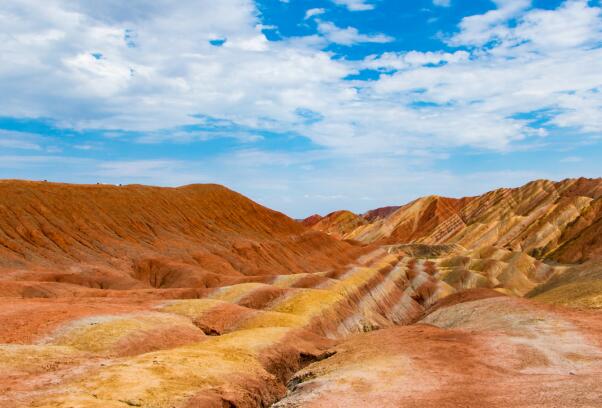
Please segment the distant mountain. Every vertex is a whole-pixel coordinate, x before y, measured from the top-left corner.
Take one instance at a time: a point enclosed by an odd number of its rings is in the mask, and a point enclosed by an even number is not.
[[[368,400],[374,407],[439,406],[546,406],[594,407],[602,398],[602,259],[569,266],[555,261],[577,262],[600,256],[600,180],[579,179],[560,182],[537,181],[517,189],[503,189],[461,200],[430,195],[398,208],[379,209],[362,215],[341,211],[304,221],[311,229],[219,185],[195,185],[178,188],[134,186],[74,185],[12,181],[0,182],[0,407],[298,407],[365,406]],[[350,238],[368,243],[344,242]]]
[[[401,207],[399,206],[386,206],[388,207],[383,207],[371,210],[363,214],[362,213],[362,217],[370,222],[372,222],[378,219],[385,218],[396,211]]]
[[[311,226],[315,230],[324,232],[337,238],[344,238],[354,231],[362,226],[367,225],[368,221],[361,216],[357,215],[350,211],[342,210],[344,211],[338,211],[331,213],[320,219]],[[307,219],[303,221],[307,226]]]
[[[318,214],[315,214],[311,216],[301,220],[299,220],[303,225],[307,227],[311,227],[320,221],[323,217]]]
[[[549,259],[564,263],[578,263],[602,256],[602,179],[579,178],[554,182],[546,180],[537,180],[518,188],[504,188],[492,191],[480,196],[457,199],[437,196],[427,196],[397,208],[391,207],[370,211],[362,216],[340,211],[328,215],[312,226],[316,230],[325,232],[339,238],[356,240],[364,243],[397,244],[417,243],[426,244],[456,244],[470,250],[488,246],[502,247],[515,251],[523,251],[539,259]]]
[[[281,213],[268,209],[220,185],[193,185],[177,188],[165,188],[142,186],[78,185],[17,181],[0,181],[0,280],[13,282],[11,287],[22,286],[31,281],[73,284],[86,287],[123,289],[153,287],[207,287],[240,280],[249,276],[285,274],[319,271],[344,265],[358,255],[361,249],[318,232],[309,230]]]

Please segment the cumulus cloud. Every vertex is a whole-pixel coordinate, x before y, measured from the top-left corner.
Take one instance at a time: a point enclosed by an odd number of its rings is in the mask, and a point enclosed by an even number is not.
[[[138,143],[184,143],[216,137],[231,137],[249,144],[264,131],[300,134],[328,153],[331,160],[343,160],[380,180],[370,166],[382,165],[398,178],[407,169],[394,164],[421,156],[421,161],[457,146],[510,151],[519,143],[542,138],[553,127],[568,129],[576,136],[602,132],[602,20],[600,8],[584,0],[568,0],[555,9],[537,9],[527,0],[496,0],[496,9],[463,19],[455,32],[444,35],[445,51],[387,52],[352,61],[328,50],[333,43],[350,47],[363,42],[385,43],[393,40],[384,34],[371,34],[318,19],[314,35],[270,41],[265,37],[255,3],[249,0],[174,2],[119,1],[7,0],[0,3],[0,52],[7,63],[0,64],[0,110],[4,116],[52,119],[57,126],[72,129],[101,129],[110,135],[134,133]],[[299,156],[272,156],[250,148],[229,156],[246,163],[266,161],[308,172],[309,176],[294,182],[317,195],[329,195],[329,186],[312,190],[305,180],[324,183],[324,174],[310,169],[324,158],[313,152],[310,160]],[[185,170],[185,164],[161,162],[139,163],[136,174],[172,175]],[[0,146],[23,150],[46,146],[37,139],[0,134]],[[352,10],[367,10],[374,5],[364,1],[338,1]],[[127,167],[99,167],[99,174],[114,177]],[[340,178],[341,195],[352,196],[353,188]],[[184,133],[179,130],[189,125],[217,128]],[[237,177],[222,181],[249,192]],[[375,71],[376,76],[364,81],[357,74],[366,70]],[[189,174],[205,177],[207,168]],[[223,130],[215,121],[233,125]],[[351,168],[340,168],[340,174],[350,174]],[[263,176],[267,173],[257,173],[257,186]],[[374,190],[367,196],[379,196]]]
[[[373,55],[366,58],[363,62],[363,67],[378,70],[400,70],[423,66],[456,63],[469,60],[470,55],[467,51],[456,51],[452,53],[446,52],[425,52],[411,51],[404,53],[393,53],[389,52],[378,55]]]
[[[590,132],[601,130],[602,49],[594,45],[601,40],[600,8],[578,0],[568,1],[555,10],[532,9],[528,0],[496,0],[497,8],[483,14],[463,18],[458,32],[447,38],[448,44],[472,48],[466,51],[385,53],[371,56],[360,62],[337,58],[323,49],[332,43],[348,46],[364,42],[385,43],[393,39],[383,34],[363,34],[353,27],[340,28],[332,22],[318,21],[316,35],[271,42],[263,35],[254,3],[249,0],[182,2],[107,2],[50,0],[43,3],[26,0],[1,3],[0,24],[3,34],[0,50],[10,63],[0,65],[0,79],[4,92],[0,107],[6,116],[53,118],[61,127],[145,131],[144,142],[173,141],[197,140],[208,135],[186,136],[165,130],[202,123],[199,115],[227,120],[248,131],[229,134],[242,140],[262,130],[296,132],[318,144],[343,151],[403,151],[403,146],[414,142],[421,148],[465,145],[507,150],[513,143],[542,133],[520,114],[536,111],[546,111],[548,124]],[[375,81],[345,80],[349,75],[368,69],[382,72]],[[300,111],[313,112],[316,120],[299,120]],[[349,7],[359,7],[366,2],[348,2]]]
[[[452,45],[472,45],[481,46],[492,40],[505,36],[509,29],[507,24],[509,20],[517,16],[528,8],[531,4],[531,0],[493,0],[498,7],[485,13],[463,18],[460,24],[460,33],[451,38],[449,42]]]
[[[42,148],[39,142],[40,136],[34,134],[22,132],[18,132],[5,130],[0,129],[0,148],[7,149],[35,150],[41,150]]]
[[[325,9],[323,8],[313,8],[308,10],[307,10],[305,14],[305,20],[309,19],[315,16],[325,13]]]
[[[451,0],[433,0],[433,4],[436,6],[443,7],[450,7],[451,5]]]
[[[373,4],[366,0],[332,0],[335,4],[344,6],[351,11],[362,11],[371,10],[375,8]]]
[[[318,31],[329,41],[333,43],[349,46],[359,43],[385,43],[393,41],[393,38],[382,34],[367,35],[359,33],[357,29],[353,27],[340,28],[331,22],[324,22],[320,21],[318,24]]]

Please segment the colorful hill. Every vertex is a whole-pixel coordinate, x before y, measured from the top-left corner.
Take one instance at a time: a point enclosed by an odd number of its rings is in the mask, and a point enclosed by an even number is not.
[[[329,214],[311,225],[314,230],[324,232],[338,239],[346,238],[351,232],[364,225],[369,223],[363,218],[349,211],[342,210],[344,211],[337,211]],[[306,225],[312,222],[307,219],[303,221]]]
[[[372,406],[387,407],[595,407],[602,399],[599,381],[602,376],[602,265],[597,258],[599,181],[572,180],[559,183],[537,181],[519,189],[498,190],[483,196],[458,200],[429,196],[399,208],[380,209],[362,217],[345,211],[311,219],[312,229],[218,185],[198,185],[175,188],[136,186],[84,186],[13,181],[0,182],[0,407],[295,407]],[[347,237],[366,242],[346,242]]]
[[[451,302],[429,313],[415,325],[394,327],[366,334],[353,336],[331,349],[332,357],[312,364],[295,374],[289,383],[290,393],[273,407],[279,408],[316,407],[363,407],[367,404],[380,407],[493,407],[596,407],[602,400],[602,391],[599,386],[602,370],[602,314],[561,310],[516,298],[494,297],[481,294],[457,303]]]
[[[26,292],[30,281],[50,292],[58,289],[60,284],[105,289],[179,288],[208,287],[244,280],[251,276],[271,275],[322,271],[343,266],[361,253],[362,249],[333,239],[322,233],[310,231],[284,215],[261,206],[234,192],[218,185],[194,185],[178,188],[163,188],[142,186],[74,185],[13,181],[2,181],[0,185],[0,278],[7,290]]]
[[[519,188],[495,190],[480,196],[457,199],[432,196],[421,198],[403,206],[383,217],[355,217],[353,224],[358,226],[352,229],[348,220],[353,217],[349,213],[343,221],[331,214],[311,227],[326,232],[337,231],[342,238],[355,240],[367,243],[393,244],[418,243],[431,245],[442,244],[457,244],[468,250],[491,246],[524,252],[538,259],[548,259],[563,263],[579,263],[602,256],[602,179],[590,179],[580,178],[555,182],[544,180],[534,181]]]

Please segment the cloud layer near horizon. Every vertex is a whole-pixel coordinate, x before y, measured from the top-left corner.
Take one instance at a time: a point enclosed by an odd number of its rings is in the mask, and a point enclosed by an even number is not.
[[[304,166],[308,180],[321,178],[318,169],[338,168],[361,173],[357,183],[339,182],[351,192],[359,183],[372,182],[370,169],[379,159],[381,168],[407,177],[415,160],[422,163],[448,156],[453,149],[464,148],[503,152],[541,143],[552,130],[567,130],[582,138],[602,133],[602,17],[600,7],[585,0],[568,0],[555,9],[533,9],[529,0],[495,0],[496,8],[485,13],[464,17],[454,32],[441,32],[441,49],[380,52],[357,59],[338,54],[331,46],[352,47],[359,44],[394,42],[389,33],[367,32],[329,20],[323,9],[306,14],[307,24],[315,24],[314,34],[269,40],[258,7],[250,0],[193,1],[62,1],[8,0],[0,3],[0,51],[8,64],[0,64],[1,116],[16,118],[45,118],[60,128],[78,131],[92,129],[109,135],[135,133],[134,143],[183,143],[215,137],[235,138],[250,144],[227,155],[217,155],[209,160],[217,165],[238,160],[247,165],[246,176],[269,180],[276,155],[287,158],[281,166]],[[312,146],[306,153],[265,151],[251,144],[266,132],[305,137]],[[53,152],[44,143],[45,136],[12,131],[0,133],[0,147]],[[379,2],[334,0],[335,4],[355,14],[367,13],[379,7]],[[153,169],[179,160],[147,160],[137,157],[141,174],[161,174]],[[115,174],[123,163],[100,163],[99,177]],[[323,183],[322,187],[304,193],[327,198],[330,187]],[[218,172],[205,167],[199,171],[212,181]],[[271,167],[261,173],[262,156]],[[83,151],[93,146],[74,142]],[[436,6],[450,7],[449,2],[436,1]],[[330,161],[328,166],[315,162]]]

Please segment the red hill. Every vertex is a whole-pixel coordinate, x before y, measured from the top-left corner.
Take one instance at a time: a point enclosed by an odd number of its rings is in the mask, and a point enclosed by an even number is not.
[[[220,185],[193,185],[177,188],[166,188],[142,186],[77,185],[16,181],[1,181],[0,186],[0,269],[4,280],[63,282],[102,288],[181,287],[211,286],[243,276],[287,274],[331,269],[349,262],[358,252],[357,248],[329,237],[323,233],[309,230],[281,213],[266,208]]]

